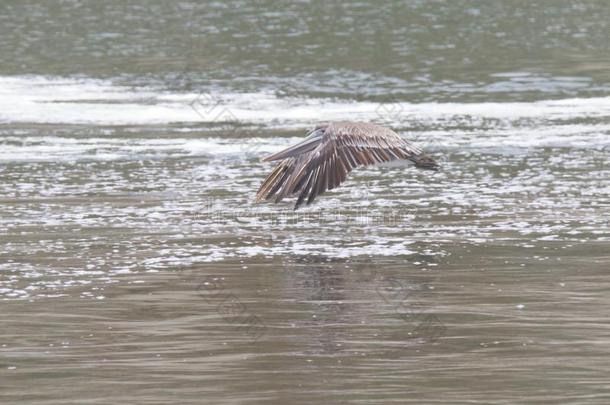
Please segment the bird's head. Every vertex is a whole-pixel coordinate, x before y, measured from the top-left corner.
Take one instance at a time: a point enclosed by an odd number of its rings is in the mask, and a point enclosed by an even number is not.
[[[437,171],[440,169],[440,165],[431,157],[428,155],[424,153],[422,153],[414,159],[415,166],[418,168],[429,170]]]
[[[323,136],[325,131],[328,126],[328,124],[318,124],[315,128],[308,133],[306,139],[317,138],[321,137]]]
[[[319,124],[314,128],[313,132],[315,132],[319,131],[323,133],[329,125],[330,124],[324,123],[323,124]]]

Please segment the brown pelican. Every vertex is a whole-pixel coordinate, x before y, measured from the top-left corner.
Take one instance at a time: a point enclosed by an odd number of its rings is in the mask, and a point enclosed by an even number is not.
[[[298,195],[294,210],[305,202],[309,205],[319,195],[338,186],[345,180],[348,173],[356,167],[397,160],[405,160],[413,162],[415,166],[424,169],[438,170],[438,164],[418,147],[403,139],[396,133],[390,129],[370,123],[358,122],[334,122],[317,126],[302,142],[279,152],[263,158],[263,161],[282,160],[265,179],[257,192],[256,201],[271,200],[274,196],[276,203],[280,202],[284,197]]]

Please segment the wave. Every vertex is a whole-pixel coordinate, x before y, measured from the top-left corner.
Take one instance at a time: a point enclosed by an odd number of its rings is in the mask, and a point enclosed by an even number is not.
[[[292,137],[278,137],[273,134],[260,137],[238,132],[247,126],[279,130],[304,130],[321,121],[348,120],[372,121],[392,126],[400,133],[432,149],[455,148],[490,148],[501,152],[517,148],[549,147],[605,148],[610,146],[610,97],[574,98],[526,102],[440,103],[388,103],[322,98],[288,98],[269,93],[171,93],[160,89],[127,87],[108,80],[33,76],[6,76],[0,78],[0,140],[3,145],[0,160],[125,159],[173,155],[223,155],[272,152],[296,140]],[[81,125],[106,128],[91,135],[84,135],[81,129],[67,130],[60,136],[46,134],[39,126],[48,124],[66,127]],[[238,136],[226,136],[216,131],[206,131],[222,125]],[[124,126],[135,126],[126,138]],[[160,127],[153,130],[155,139],[149,139],[153,127]]]

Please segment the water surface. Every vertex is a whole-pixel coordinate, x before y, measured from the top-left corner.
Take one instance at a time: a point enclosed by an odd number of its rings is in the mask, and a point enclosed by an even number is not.
[[[264,403],[557,403],[606,404],[610,400],[609,279],[610,145],[609,9],[604,2],[543,1],[536,5],[514,0],[497,3],[473,1],[410,1],[387,4],[360,2],[334,6],[319,2],[212,2],[110,1],[4,2],[0,20],[0,186],[0,400],[9,403]],[[319,198],[315,204],[295,212],[290,200],[278,205],[252,203],[256,189],[272,165],[259,158],[294,143],[317,122],[344,119],[371,121],[390,126],[442,162],[443,170],[434,174],[405,167],[374,167],[355,170],[344,186]]]

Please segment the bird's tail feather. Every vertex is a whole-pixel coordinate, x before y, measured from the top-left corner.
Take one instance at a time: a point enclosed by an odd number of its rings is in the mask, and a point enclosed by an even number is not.
[[[256,202],[260,202],[272,198],[281,188],[294,169],[294,158],[290,159],[287,159],[279,163],[266,178],[261,185],[256,195]]]
[[[269,200],[275,197],[275,203],[280,202],[284,197],[293,195],[301,190],[304,184],[303,179],[295,177],[296,173],[296,169],[300,166],[303,160],[302,155],[301,157],[285,159],[277,165],[262,183],[256,195],[255,201],[260,202],[264,200]]]

